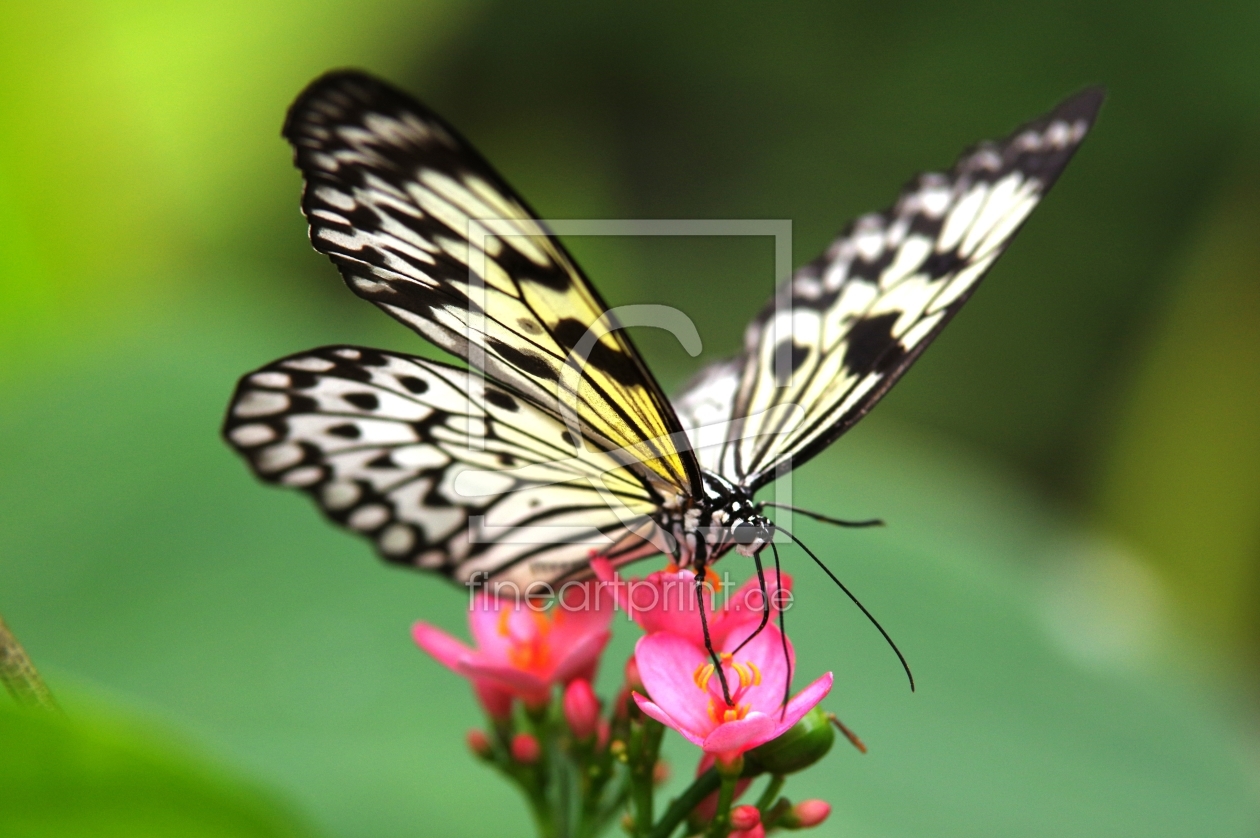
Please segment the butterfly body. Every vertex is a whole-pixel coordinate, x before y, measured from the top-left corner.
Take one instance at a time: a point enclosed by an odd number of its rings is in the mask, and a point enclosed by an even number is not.
[[[664,552],[681,565],[703,568],[730,550],[755,558],[777,532],[752,495],[819,452],[867,413],[952,318],[1066,165],[1093,123],[1103,92],[1087,89],[1005,138],[965,151],[950,173],[921,175],[905,187],[895,205],[853,222],[822,255],[788,277],[748,327],[741,353],[705,368],[673,402],[665,395],[614,315],[544,223],[454,128],[413,98],[365,74],[339,70],[314,81],[296,100],[283,127],[305,181],[302,203],[313,246],[334,261],[350,290],[468,364],[467,368],[364,347],[328,346],[277,360],[241,378],[229,408],[223,434],[262,480],[307,492],[332,521],[371,540],[384,558],[471,584],[549,584],[587,575],[592,554],[620,564]]]

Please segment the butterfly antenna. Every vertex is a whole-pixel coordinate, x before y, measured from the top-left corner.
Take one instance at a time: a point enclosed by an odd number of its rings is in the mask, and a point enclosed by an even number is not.
[[[897,656],[908,678],[911,691],[916,690],[913,675],[904,656],[889,635],[878,621],[857,598],[835,575],[803,542],[790,531],[776,524],[772,524],[775,529],[784,533],[807,553],[810,557],[852,601],[878,630]]]
[[[822,522],[839,526],[853,528],[858,528],[878,526],[884,526],[885,522],[881,519],[870,519],[859,521],[851,521],[834,518],[786,504],[782,504],[768,501],[763,501],[758,504],[760,508],[768,507],[782,509],[801,514]]]

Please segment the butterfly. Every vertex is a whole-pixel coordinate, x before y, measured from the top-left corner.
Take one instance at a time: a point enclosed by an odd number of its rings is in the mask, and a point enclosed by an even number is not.
[[[291,106],[283,130],[305,182],[301,205],[314,248],[330,257],[351,290],[467,364],[466,368],[388,351],[354,346],[325,346],[280,359],[240,378],[222,432],[262,481],[302,490],[337,524],[369,538],[385,560],[443,574],[460,584],[530,587],[587,577],[594,556],[618,565],[659,552],[698,574],[731,549],[756,561],[778,529],[754,494],[825,448],[871,409],[954,316],[1068,163],[1095,120],[1104,92],[1088,88],[1000,141],[981,143],[963,154],[948,174],[923,174],[910,182],[890,209],[858,218],[817,258],[785,280],[747,328],[741,353],[704,369],[670,401],[615,316],[547,226],[453,127],[407,94],[361,72],[335,71],[313,81]]]

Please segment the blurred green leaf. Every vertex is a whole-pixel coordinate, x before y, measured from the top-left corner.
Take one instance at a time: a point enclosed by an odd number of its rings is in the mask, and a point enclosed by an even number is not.
[[[313,834],[273,799],[249,785],[210,768],[153,731],[99,715],[83,715],[79,707],[73,716],[22,709],[0,705],[0,834],[25,838],[268,838],[299,838]]]
[[[1102,521],[1153,561],[1169,582],[1184,621],[1196,634],[1237,655],[1254,670],[1253,650],[1260,633],[1260,566],[1260,271],[1260,168],[1254,159],[1231,170],[1197,223],[1175,268],[1178,282],[1139,347],[1134,379],[1118,401],[1117,418],[1095,493]]]

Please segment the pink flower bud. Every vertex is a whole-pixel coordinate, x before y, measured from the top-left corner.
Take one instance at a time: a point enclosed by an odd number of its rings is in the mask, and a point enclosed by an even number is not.
[[[599,715],[600,711],[599,700],[593,691],[590,682],[583,678],[576,678],[567,685],[563,697],[563,712],[573,734],[577,739],[587,739],[596,733],[600,719]]]
[[[522,764],[532,764],[538,761],[541,751],[538,740],[532,735],[528,733],[518,733],[512,739],[510,749],[513,759]]]
[[[730,817],[730,822],[733,829],[739,831],[744,831],[749,830],[760,823],[760,812],[756,806],[750,805],[739,805],[732,809]]]
[[[817,826],[826,820],[830,813],[831,807],[827,802],[817,799],[809,799],[801,802],[792,807],[783,819],[783,824],[792,828],[808,828]]]
[[[481,729],[472,729],[467,732],[466,741],[468,746],[473,753],[480,757],[486,758],[490,756],[492,752],[491,744],[486,734]]]
[[[597,740],[596,745],[597,749],[602,751],[608,745],[611,733],[610,723],[604,719],[600,719],[597,726]]]

